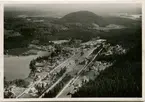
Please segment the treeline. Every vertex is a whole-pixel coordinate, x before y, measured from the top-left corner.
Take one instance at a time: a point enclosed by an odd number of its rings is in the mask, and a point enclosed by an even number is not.
[[[115,45],[118,44],[122,46],[124,48],[128,48],[137,43],[140,43],[141,41],[141,33],[142,29],[141,25],[138,25],[134,27],[130,26],[132,27],[128,28],[117,30],[111,30],[111,31],[106,33],[106,32],[99,33],[95,32],[102,38],[107,39],[107,42],[111,44],[111,45]]]
[[[29,67],[31,70],[31,72],[29,76],[33,75],[33,73],[34,75],[37,67],[35,66],[36,64],[36,62],[42,62],[44,60],[48,61],[47,60],[49,59],[50,55],[46,56],[38,57],[37,58],[30,61]]]
[[[54,63],[54,59],[52,59],[60,54],[64,54],[68,55],[66,54],[70,52],[68,51],[62,50],[62,47],[60,46],[54,45],[55,50],[52,52],[50,52],[50,54],[46,56],[40,56],[35,59],[31,60],[30,65],[29,63],[29,67],[33,73],[34,71],[35,73],[36,68],[35,64],[37,63],[35,62],[41,62],[45,60],[46,61],[48,61],[49,59],[50,63]]]
[[[4,80],[4,88],[7,88],[11,85],[17,85],[15,86],[20,87],[27,88],[30,83],[27,81],[23,79],[16,79],[12,81],[7,81],[5,77]]]

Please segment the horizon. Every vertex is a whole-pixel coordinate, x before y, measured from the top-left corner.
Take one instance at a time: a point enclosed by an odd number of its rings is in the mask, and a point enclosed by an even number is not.
[[[4,11],[7,12],[31,12],[30,14],[34,13],[38,15],[53,17],[61,17],[67,14],[72,12],[83,11],[89,11],[102,16],[107,15],[109,15],[113,13],[123,13],[140,14],[141,12],[141,8],[142,8],[140,3],[112,3],[106,4],[108,3],[103,4],[99,3],[101,4],[6,4],[4,7]]]

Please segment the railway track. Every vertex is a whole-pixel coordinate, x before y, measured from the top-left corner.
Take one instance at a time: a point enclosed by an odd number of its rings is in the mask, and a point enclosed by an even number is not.
[[[78,73],[76,77],[72,78],[68,83],[68,85],[67,83],[61,91],[60,91],[56,97],[57,98],[64,92],[67,87],[74,84],[78,79],[83,71],[86,70],[87,67],[92,64],[92,63],[99,54],[103,49],[103,48],[100,50],[99,51],[88,64],[83,67]]]
[[[29,88],[28,88],[22,93],[15,98],[20,98],[25,94],[27,94],[30,90],[32,88],[40,82],[43,81],[41,80],[47,76],[45,74],[42,78],[35,82],[31,85],[30,86]],[[49,72],[52,73],[59,68],[63,66],[66,66],[66,62],[67,63],[76,56],[77,57],[79,57],[79,54],[74,54],[76,55],[73,55],[62,63],[60,64],[52,70]],[[39,96],[39,98],[43,97],[45,93],[50,91],[54,86],[55,88],[55,85],[61,81],[65,76],[67,74],[64,74],[61,78],[57,79],[59,80],[55,82],[50,88],[46,89],[46,90],[43,94]],[[89,54],[85,56],[90,56],[88,55],[92,54],[92,52],[97,48],[93,48],[90,52],[91,53],[87,53]],[[82,68],[81,70],[78,72],[81,72]],[[73,80],[75,79],[73,78],[72,78]]]
[[[15,98],[22,98],[20,97],[24,95],[24,94],[28,93],[30,89],[40,82],[43,81],[41,80],[47,76],[45,74],[42,78],[35,82],[31,85],[28,87],[30,88],[28,88]],[[72,58],[76,55],[72,55],[69,59],[65,60],[64,62],[60,64],[52,70],[49,72],[52,73],[57,69],[59,68],[66,63]]]
[[[57,81],[49,88],[44,92],[43,92],[41,96],[38,97],[41,98],[46,94],[44,93],[47,93],[57,85],[65,76],[67,72]],[[93,51],[97,48],[93,48],[95,49],[91,49],[93,50],[85,56],[88,56],[93,53]],[[67,83],[70,83],[72,80],[71,80]],[[73,67],[74,68],[76,65]],[[73,79],[74,81],[74,78],[72,78]],[[77,57],[78,57],[78,56],[77,55]],[[80,58],[79,57],[79,59],[80,59]],[[82,70],[82,69],[81,68],[81,70]]]

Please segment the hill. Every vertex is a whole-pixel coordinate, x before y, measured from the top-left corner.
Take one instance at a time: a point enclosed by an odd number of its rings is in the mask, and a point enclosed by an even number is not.
[[[106,24],[104,19],[102,18],[104,17],[99,16],[94,13],[87,11],[77,11],[79,12],[74,12],[70,13],[59,19],[59,22],[64,23],[75,23],[88,24],[95,23],[101,26],[104,26]]]

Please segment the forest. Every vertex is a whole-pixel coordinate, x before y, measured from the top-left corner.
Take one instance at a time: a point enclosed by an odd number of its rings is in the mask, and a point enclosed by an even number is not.
[[[99,56],[96,60],[103,61],[109,61],[114,62],[114,64],[103,71],[100,72],[99,76],[97,76],[95,80],[91,80],[80,88],[79,88],[77,92],[72,95],[72,97],[142,97],[142,57],[141,36],[141,30],[137,30],[139,31],[135,32],[135,36],[130,36],[130,44],[131,42],[132,46],[128,47],[128,50],[126,54],[118,55],[114,55],[107,57],[103,56]],[[132,40],[135,43],[133,44],[132,45]],[[128,45],[129,43],[129,39],[127,44]],[[121,43],[125,43],[125,40],[124,42]]]

